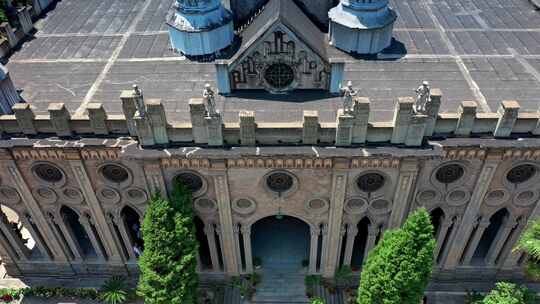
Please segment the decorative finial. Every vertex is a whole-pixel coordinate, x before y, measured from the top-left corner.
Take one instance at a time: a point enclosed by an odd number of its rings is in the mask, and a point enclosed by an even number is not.
[[[133,91],[135,95],[135,104],[141,118],[146,116],[146,107],[145,107],[143,94],[142,92],[136,84],[133,84]]]
[[[415,90],[416,94],[417,94],[415,107],[414,109],[416,113],[424,113],[427,111],[426,108],[427,104],[432,101],[431,100],[431,89],[428,81],[423,81],[421,85]]]
[[[210,84],[206,83],[205,88],[203,92],[203,98],[207,107],[207,114],[210,118],[211,117],[218,115],[216,108],[215,98],[215,94]]]

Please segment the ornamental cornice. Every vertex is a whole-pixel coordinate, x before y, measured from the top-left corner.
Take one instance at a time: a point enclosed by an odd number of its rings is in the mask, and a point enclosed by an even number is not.
[[[81,149],[81,157],[85,160],[115,160],[119,158],[119,149],[95,149],[83,148],[85,149]]]
[[[70,149],[46,148],[34,148],[16,148],[12,150],[13,158],[16,160],[75,160],[80,159],[79,151]]]
[[[486,156],[486,150],[482,149],[445,149],[443,153],[443,158],[452,160],[473,159],[484,159]]]
[[[165,168],[210,168],[210,160],[206,159],[190,159],[168,158],[163,158],[165,159],[161,159],[161,165]]]
[[[519,160],[540,160],[540,150],[534,149],[507,149],[509,150],[505,150],[502,156],[503,161],[504,160],[512,159]]]

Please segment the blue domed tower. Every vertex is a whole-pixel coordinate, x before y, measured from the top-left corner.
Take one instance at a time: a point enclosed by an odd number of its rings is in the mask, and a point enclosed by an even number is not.
[[[209,55],[214,54],[227,47],[233,42],[234,36],[232,13],[222,5],[220,0],[175,0],[173,10],[167,19],[171,44],[174,50],[185,55],[190,56]]]
[[[394,23],[397,18],[397,14],[388,7],[389,0],[341,0],[338,6],[334,7],[329,11],[330,25],[330,44],[347,52],[352,52],[360,54],[376,54],[380,52],[391,44]]]

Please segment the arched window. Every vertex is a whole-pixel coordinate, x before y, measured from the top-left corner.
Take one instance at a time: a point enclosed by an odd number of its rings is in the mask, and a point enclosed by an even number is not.
[[[431,221],[431,222],[434,227],[434,236],[437,240],[441,227],[442,223],[444,220],[444,216],[445,216],[443,211],[441,208],[437,208],[430,213]]]
[[[70,237],[76,242],[79,248],[79,252],[83,258],[93,258],[98,257],[85,228],[81,224],[79,220],[79,215],[75,211],[70,208],[66,206],[62,206],[60,213],[68,231],[70,233]]]
[[[2,239],[2,243],[6,250],[9,250],[13,256],[19,259],[25,258],[30,259],[39,259],[43,257],[42,254],[38,248],[36,242],[30,233],[30,232],[23,224],[23,222],[16,211],[4,205],[0,205],[0,219],[1,223],[0,236]]]
[[[205,225],[203,221],[199,217],[195,217],[194,221],[196,229],[196,235],[199,245],[199,253],[200,263],[203,270],[212,269],[212,263],[210,254],[210,250],[207,237],[205,231]]]
[[[476,265],[483,265],[488,254],[497,236],[509,215],[509,214],[506,208],[500,210],[491,216],[489,225],[484,231],[476,249],[471,260],[471,264]]]
[[[129,242],[125,242],[126,250],[132,250],[136,257],[139,257],[144,249],[144,244],[142,236],[140,216],[134,209],[129,206],[125,206],[121,212],[121,216],[123,220],[123,224],[125,225],[125,229],[129,238]]]
[[[369,219],[366,217],[360,221],[357,225],[358,232],[356,236],[354,241],[352,258],[351,263],[351,267],[355,272],[361,268],[365,258],[366,249],[369,231],[369,227],[371,224]]]

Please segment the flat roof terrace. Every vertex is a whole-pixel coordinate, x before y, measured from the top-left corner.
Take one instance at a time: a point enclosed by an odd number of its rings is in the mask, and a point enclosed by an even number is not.
[[[356,59],[333,48],[331,56],[344,58],[346,62],[344,79],[352,81],[360,95],[371,98],[371,121],[391,121],[395,100],[401,96],[414,96],[413,90],[424,80],[429,80],[434,88],[440,88],[444,93],[441,112],[455,112],[463,100],[475,100],[482,112],[496,112],[502,100],[518,100],[522,111],[537,111],[540,107],[540,12],[527,0],[391,0],[391,5],[399,15],[394,32],[395,43],[377,60]],[[201,96],[205,82],[215,86],[215,68],[213,63],[192,62],[170,51],[165,18],[173,0],[63,0],[43,19],[36,24],[37,33],[9,58],[7,65],[16,86],[26,101],[32,104],[36,113],[46,113],[49,103],[63,102],[72,113],[84,114],[86,103],[101,102],[109,114],[121,114],[120,93],[135,83],[143,89],[145,97],[162,99],[169,122],[189,121],[189,98]],[[226,122],[238,122],[238,111],[245,110],[255,111],[258,122],[288,122],[301,120],[303,110],[319,110],[320,122],[335,122],[336,112],[342,103],[339,97],[313,92],[297,92],[287,95],[272,95],[262,92],[246,92],[226,98],[220,96],[217,101]]]

